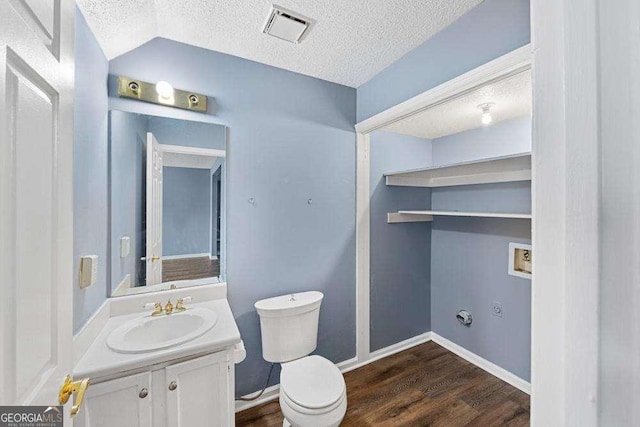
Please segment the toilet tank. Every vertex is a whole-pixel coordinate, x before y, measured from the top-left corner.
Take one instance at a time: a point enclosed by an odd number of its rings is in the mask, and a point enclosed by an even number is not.
[[[269,298],[256,302],[255,307],[260,318],[263,358],[270,362],[281,363],[297,359],[308,355],[317,348],[317,337],[320,306],[324,295],[317,290]]]

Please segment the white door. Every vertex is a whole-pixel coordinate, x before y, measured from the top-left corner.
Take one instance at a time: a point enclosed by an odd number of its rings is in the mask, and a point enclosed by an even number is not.
[[[73,128],[74,36],[75,1],[71,0],[5,0],[0,3],[0,323],[0,405],[57,405],[59,387],[72,368],[73,234]],[[69,414],[70,402],[64,413]]]
[[[231,408],[233,403],[231,376],[230,372],[231,366],[229,361],[228,352],[221,352],[166,367],[166,393],[167,427],[176,427],[209,426],[214,427],[234,425],[234,414]]]
[[[162,224],[163,182],[163,154],[160,145],[151,132],[147,134],[147,144],[146,148],[147,152],[146,165],[146,285],[152,285],[162,283]]]
[[[93,385],[87,391],[84,406],[74,421],[74,427],[152,427],[152,404],[153,400],[151,382],[151,372],[146,372]]]

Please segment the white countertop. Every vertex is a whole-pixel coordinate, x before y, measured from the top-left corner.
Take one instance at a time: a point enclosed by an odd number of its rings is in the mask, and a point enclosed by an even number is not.
[[[216,325],[210,330],[198,338],[180,345],[161,350],[137,354],[126,354],[118,353],[107,347],[106,340],[110,333],[116,328],[131,319],[142,316],[148,316],[151,311],[119,315],[109,318],[104,326],[74,368],[74,377],[81,378],[89,377],[94,381],[116,376],[124,372],[136,370],[153,365],[187,357],[219,351],[232,347],[241,342],[241,337],[229,305],[226,299],[222,298],[187,305],[187,307],[200,307],[215,311],[218,317]]]

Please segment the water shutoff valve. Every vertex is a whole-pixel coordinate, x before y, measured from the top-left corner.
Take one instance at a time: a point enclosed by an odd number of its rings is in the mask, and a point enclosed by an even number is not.
[[[466,326],[470,326],[472,323],[472,317],[470,313],[465,310],[461,310],[457,313],[456,317],[461,324]]]

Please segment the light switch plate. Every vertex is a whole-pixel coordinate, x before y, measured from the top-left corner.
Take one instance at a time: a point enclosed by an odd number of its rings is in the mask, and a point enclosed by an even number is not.
[[[81,258],[80,269],[80,289],[85,288],[97,282],[98,268],[98,255],[86,255]]]
[[[124,236],[120,238],[120,257],[122,258],[126,258],[130,253],[130,237],[128,236]]]

